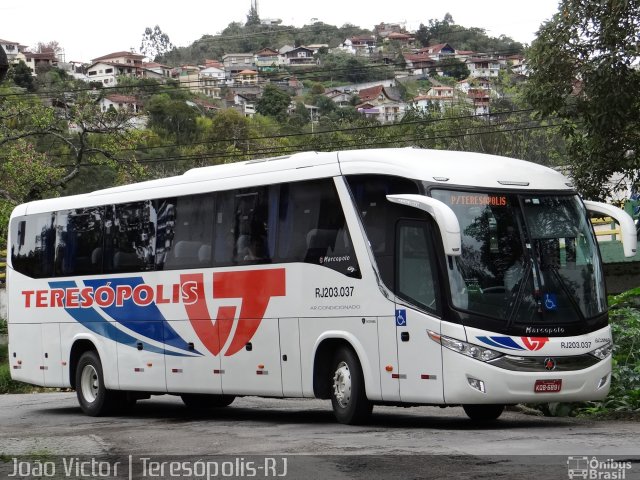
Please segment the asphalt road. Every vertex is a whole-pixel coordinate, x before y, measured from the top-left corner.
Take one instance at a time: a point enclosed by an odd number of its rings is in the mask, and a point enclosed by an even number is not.
[[[0,478],[9,477],[19,465],[25,478],[36,478],[34,461],[59,463],[70,458],[121,461],[120,470],[102,478],[165,478],[180,477],[201,478],[197,462],[207,459],[230,468],[233,461],[235,470],[218,471],[218,478],[265,477],[277,474],[292,479],[432,479],[436,478],[541,479],[570,478],[568,468],[580,466],[579,478],[640,478],[640,422],[537,417],[514,411],[507,412],[490,427],[471,424],[461,408],[416,407],[412,408],[376,407],[370,425],[348,426],[335,423],[329,401],[289,399],[238,398],[230,407],[203,412],[188,411],[178,397],[160,396],[139,402],[137,407],[127,415],[104,418],[87,417],[79,410],[74,393],[45,393],[0,396]],[[249,467],[265,461],[272,462],[269,469]],[[56,478],[69,478],[61,467],[55,472]],[[170,474],[170,462],[181,464]],[[99,470],[82,478],[99,477]]]

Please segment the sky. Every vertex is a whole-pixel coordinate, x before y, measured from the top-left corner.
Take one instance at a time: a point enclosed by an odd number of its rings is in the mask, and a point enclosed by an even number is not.
[[[31,0],[25,3],[15,2],[0,2],[0,39],[34,47],[40,42],[56,41],[64,49],[65,61],[87,61],[117,51],[139,50],[145,28],[158,25],[176,46],[187,46],[205,34],[215,35],[233,21],[244,23],[251,6],[251,0],[236,0],[229,2],[181,2],[162,0],[113,0],[97,3],[75,0]],[[430,19],[442,20],[449,12],[457,25],[484,28],[490,36],[505,35],[523,43],[531,43],[539,26],[557,12],[558,0],[467,0],[433,1],[429,0],[361,1],[319,0],[304,2],[289,0],[258,0],[259,18],[280,18],[283,24],[299,27],[319,21],[338,26],[348,23],[369,29],[380,23],[404,23],[409,30],[416,30],[421,23],[427,24]]]

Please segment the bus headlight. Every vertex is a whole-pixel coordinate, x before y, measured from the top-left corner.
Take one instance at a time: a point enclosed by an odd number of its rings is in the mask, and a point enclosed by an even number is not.
[[[430,338],[444,347],[472,358],[485,362],[493,360],[503,355],[502,353],[493,350],[438,334],[431,331],[427,331]]]
[[[607,357],[611,354],[613,346],[612,342],[608,340],[608,342],[602,345],[596,349],[588,353],[601,360],[605,359]]]

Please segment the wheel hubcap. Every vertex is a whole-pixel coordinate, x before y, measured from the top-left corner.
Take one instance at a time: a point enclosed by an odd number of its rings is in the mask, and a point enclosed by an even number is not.
[[[81,384],[80,386],[83,396],[87,402],[91,403],[95,401],[98,395],[100,385],[97,372],[95,368],[91,365],[86,365],[83,369],[81,377]]]
[[[338,366],[333,377],[333,389],[335,398],[340,407],[345,408],[348,406],[351,398],[352,387],[351,380],[351,374],[348,366],[345,362],[341,362]]]

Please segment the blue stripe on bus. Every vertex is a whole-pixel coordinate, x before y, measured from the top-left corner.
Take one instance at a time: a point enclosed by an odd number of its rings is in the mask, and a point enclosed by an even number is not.
[[[196,350],[188,350],[187,344],[166,320],[155,303],[145,306],[136,305],[132,299],[126,299],[121,307],[115,305],[102,308],[105,313],[127,328],[146,337],[188,352],[192,354],[202,355]],[[85,285],[92,287],[94,291],[99,287],[108,285],[114,289],[124,284],[133,288],[144,283],[141,277],[129,277],[127,278],[88,280],[84,281]],[[162,325],[162,329],[156,329],[158,324]]]
[[[504,336],[500,337],[495,336],[493,337],[479,336],[477,339],[491,346],[500,348],[504,348],[514,350],[524,350],[524,348],[516,343],[511,337]]]
[[[109,322],[93,308],[65,308],[65,311],[76,321],[91,331],[101,336],[125,345],[135,348],[141,343],[145,351],[174,356],[192,356],[183,353],[175,352],[161,348],[144,341],[137,339],[115,327],[112,323]],[[72,288],[77,288],[76,283],[72,281],[49,282],[50,288],[59,288],[63,289]]]

